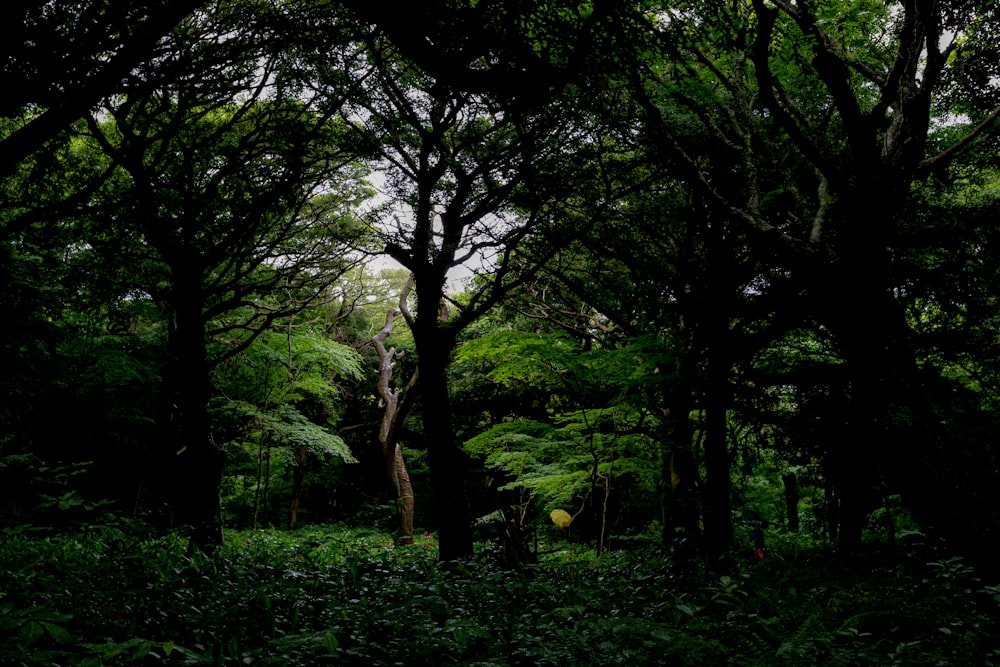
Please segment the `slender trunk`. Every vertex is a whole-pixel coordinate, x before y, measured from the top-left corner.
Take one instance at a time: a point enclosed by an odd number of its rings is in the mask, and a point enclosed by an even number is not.
[[[414,516],[414,499],[413,490],[398,439],[399,428],[411,403],[409,396],[417,381],[418,373],[412,376],[405,394],[400,398],[400,389],[391,387],[394,362],[401,355],[397,355],[394,348],[386,349],[384,343],[392,331],[394,317],[404,311],[400,309],[391,309],[387,314],[385,326],[372,338],[381,362],[377,387],[384,409],[383,417],[379,431],[379,439],[382,450],[383,465],[387,481],[394,491],[400,523],[398,541],[402,544],[412,544],[414,536],[413,520]],[[404,306],[412,282],[406,282],[400,302]]]
[[[260,500],[264,473],[264,463],[265,441],[268,436],[265,432],[261,432],[258,444],[258,461],[257,476],[254,491],[252,521],[252,529],[256,531],[259,525],[258,521],[261,504]]]
[[[615,442],[612,443],[609,467],[607,473],[603,476],[603,495],[601,505],[599,529],[597,548],[597,554],[600,555],[604,552],[607,529],[607,520],[613,470],[615,461]]]
[[[302,445],[294,448],[293,483],[291,497],[289,519],[289,530],[295,530],[297,523],[297,512],[299,508],[303,488],[306,469],[306,465],[308,458],[308,449]]]
[[[268,521],[269,499],[270,474],[271,470],[271,448],[269,439],[265,451],[265,456],[264,481],[262,505],[262,518],[261,522],[265,527]]]
[[[730,495],[731,490],[730,465],[726,423],[726,386],[716,377],[714,381],[710,379],[705,408],[705,458],[704,531],[706,554],[709,563],[714,562],[731,548],[733,541]],[[710,377],[717,375],[719,371],[710,371]]]
[[[826,527],[824,544],[827,546],[838,543],[838,528],[840,524],[838,506],[839,506],[833,481],[834,476],[829,458],[824,463],[824,511],[825,527]]]
[[[787,529],[791,532],[797,532],[800,527],[799,511],[798,506],[800,497],[797,476],[793,471],[782,476],[784,488],[787,514]]]
[[[685,375],[685,368],[680,368],[681,379],[671,392],[667,402],[666,414],[663,421],[665,445],[661,448],[661,482],[663,489],[661,500],[663,523],[663,542],[668,543],[681,533],[686,539],[696,540],[700,535],[699,521],[700,503],[697,493],[699,482],[699,472],[695,454],[694,426],[690,416],[693,406],[693,398],[689,375]]]
[[[400,520],[400,530],[398,539],[401,544],[413,544],[414,538],[414,501],[413,488],[406,468],[401,446],[397,444],[395,448],[395,477],[398,488],[398,508]]]

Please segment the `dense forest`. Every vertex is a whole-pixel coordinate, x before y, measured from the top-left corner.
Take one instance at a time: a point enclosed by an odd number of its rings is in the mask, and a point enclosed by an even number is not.
[[[504,0],[22,0],[5,15],[0,105],[0,663],[15,665],[189,664],[193,665],[1000,664],[1000,445],[1000,5],[968,0],[735,0],[731,2]]]

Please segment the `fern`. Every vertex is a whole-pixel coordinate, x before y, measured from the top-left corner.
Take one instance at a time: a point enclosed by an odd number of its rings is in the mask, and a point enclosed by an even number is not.
[[[277,442],[294,447],[305,447],[314,453],[323,456],[338,456],[346,462],[353,463],[357,462],[347,446],[341,438],[329,432],[322,427],[311,422],[298,412],[292,405],[282,405],[277,408],[267,426]]]

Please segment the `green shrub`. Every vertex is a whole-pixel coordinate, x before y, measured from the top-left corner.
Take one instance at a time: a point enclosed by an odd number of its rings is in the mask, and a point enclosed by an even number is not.
[[[818,552],[801,553],[793,560],[777,553],[763,563],[746,561],[732,573],[713,573],[656,549],[606,553],[599,558],[586,551],[555,553],[538,565],[513,573],[474,561],[442,568],[432,539],[406,547],[394,546],[391,534],[335,526],[290,532],[233,532],[215,556],[185,556],[185,541],[173,535],[153,537],[140,526],[121,524],[56,536],[12,528],[0,535],[0,557],[4,566],[0,599],[0,664],[9,665],[601,665],[861,665],[1000,664],[996,648],[999,588],[982,583],[963,561],[914,541],[897,554],[870,554],[849,565]]]

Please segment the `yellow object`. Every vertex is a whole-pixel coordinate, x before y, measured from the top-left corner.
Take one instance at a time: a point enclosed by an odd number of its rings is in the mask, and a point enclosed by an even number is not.
[[[551,511],[550,516],[554,524],[561,529],[566,529],[572,524],[572,516],[564,510],[560,509]]]

